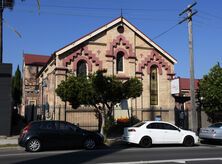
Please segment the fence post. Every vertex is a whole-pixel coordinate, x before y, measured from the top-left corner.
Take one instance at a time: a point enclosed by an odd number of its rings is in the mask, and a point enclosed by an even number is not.
[[[162,107],[160,107],[160,115],[161,121],[163,121],[162,114]]]
[[[66,114],[67,102],[65,101],[64,116],[64,120],[66,121]]]
[[[61,105],[59,105],[59,121],[60,119],[61,107]]]

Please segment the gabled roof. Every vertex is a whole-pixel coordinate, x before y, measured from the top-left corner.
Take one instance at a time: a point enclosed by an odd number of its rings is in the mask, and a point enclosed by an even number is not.
[[[57,55],[59,55],[77,46],[85,41],[86,41],[104,31],[112,27],[117,24],[122,23],[126,25],[127,26],[138,35],[141,37],[151,45],[157,50],[161,53],[173,63],[177,63],[177,60],[174,58],[168,53],[160,47],[153,41],[139,30],[133,25],[126,20],[126,19],[122,17],[118,17],[118,18],[103,26],[88,34],[80,38],[64,47],[54,52]]]
[[[23,54],[24,62],[25,65],[31,65],[44,66],[47,62],[49,60],[50,56],[41,55],[33,54]]]

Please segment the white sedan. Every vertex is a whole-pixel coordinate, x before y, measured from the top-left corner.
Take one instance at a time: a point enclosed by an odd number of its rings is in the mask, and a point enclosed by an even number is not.
[[[144,121],[136,124],[132,127],[130,127],[124,128],[124,133],[122,137],[122,140],[126,142],[131,143],[138,144],[143,147],[149,147],[153,144],[183,144],[186,146],[192,146],[197,143],[199,139],[195,132],[190,131],[181,129],[174,125],[170,123],[161,121]]]

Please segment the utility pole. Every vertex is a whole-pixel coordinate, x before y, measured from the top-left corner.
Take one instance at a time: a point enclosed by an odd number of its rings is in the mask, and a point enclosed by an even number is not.
[[[182,14],[187,13],[187,17],[185,18],[181,21],[178,23],[180,24],[187,20],[188,20],[188,27],[189,41],[189,45],[190,69],[190,85],[191,103],[191,109],[192,107],[191,116],[191,122],[192,120],[191,126],[190,126],[193,131],[197,131],[197,113],[196,109],[195,94],[195,86],[194,69],[194,62],[193,47],[193,43],[192,26],[192,16],[196,14],[197,12],[198,11],[192,12],[192,7],[196,5],[197,4],[196,2],[191,5],[190,5],[183,11],[179,14],[179,16],[184,15]]]

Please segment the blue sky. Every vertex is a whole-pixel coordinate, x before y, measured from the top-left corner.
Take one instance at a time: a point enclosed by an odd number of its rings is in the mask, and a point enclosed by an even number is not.
[[[29,53],[45,55],[50,55],[55,51],[103,25],[120,16],[121,8],[124,17],[160,46],[174,57],[178,62],[175,66],[175,70],[176,76],[185,77],[189,77],[189,60],[188,37],[188,32],[187,21],[180,25],[176,25],[179,21],[183,19],[186,15],[179,17],[179,13],[185,9],[189,5],[195,1],[189,0],[100,0],[40,0],[40,13],[38,7],[36,0],[27,0],[23,2],[19,0],[15,0],[15,5],[13,10],[5,9],[4,12],[3,37],[3,63],[13,63],[13,68],[14,72],[18,64],[22,69],[22,57],[23,53]],[[202,78],[203,75],[208,73],[210,69],[218,62],[222,63],[222,0],[197,0],[197,5],[193,8],[199,12],[193,18],[194,61],[195,65],[195,78]],[[16,29],[22,36],[20,39],[12,29]],[[155,37],[166,31],[175,25],[175,27],[163,35]]]

